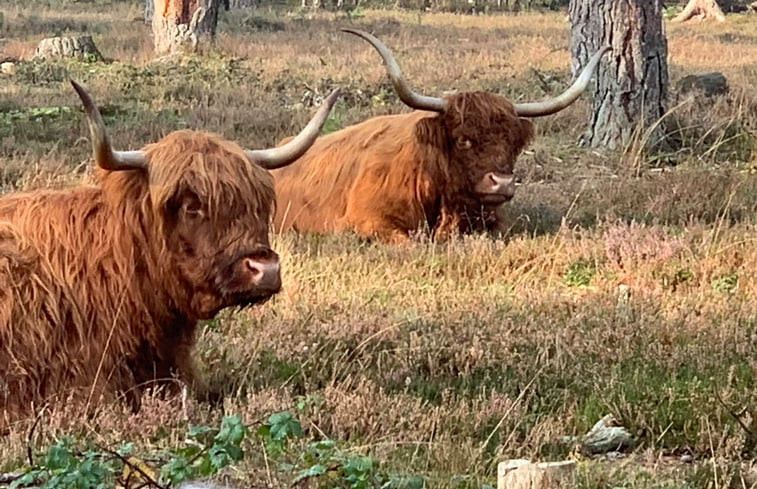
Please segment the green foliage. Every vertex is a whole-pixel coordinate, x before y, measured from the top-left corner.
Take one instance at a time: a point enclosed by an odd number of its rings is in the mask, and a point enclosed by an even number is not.
[[[34,107],[26,109],[12,109],[5,111],[0,110],[0,125],[8,125],[22,121],[60,120],[65,118],[74,112],[72,108],[67,106],[54,106],[50,107]]]
[[[203,426],[192,427],[188,432],[188,438],[195,442],[176,451],[171,459],[160,469],[160,483],[170,483],[176,485],[184,481],[200,477],[209,477],[235,462],[241,461],[244,456],[244,451],[240,446],[250,430],[243,423],[240,415],[224,417],[219,430]]]
[[[330,113],[327,119],[322,128],[321,135],[326,135],[330,133],[335,132],[343,128],[343,111],[338,109],[340,107],[335,107]]]
[[[190,428],[184,445],[165,454],[163,463],[157,471],[131,455],[133,451],[132,444],[124,444],[115,451],[102,448],[88,441],[82,449],[77,448],[72,437],[64,437],[48,449],[39,465],[28,469],[22,476],[11,484],[11,489],[34,485],[42,489],[106,489],[114,486],[114,481],[126,486],[125,480],[137,475],[158,478],[148,482],[174,486],[191,479],[209,477],[219,472],[226,467],[243,459],[244,451],[241,446],[249,432],[240,415],[223,417],[220,428],[197,426]]]
[[[12,483],[10,488],[14,489],[34,484],[43,489],[104,489],[112,486],[114,475],[120,468],[118,462],[104,458],[97,450],[89,449],[82,452],[75,452],[73,448],[74,440],[69,437],[63,437],[59,442],[49,448],[40,465],[27,471],[23,476]]]
[[[734,292],[737,288],[739,280],[738,274],[734,272],[713,280],[712,285],[713,289],[718,292],[724,294],[729,294]]]
[[[258,429],[257,433],[265,442],[265,446],[268,453],[274,458],[280,456],[284,451],[290,439],[302,436],[302,427],[300,423],[290,412],[285,411],[271,415],[266,423],[265,423]]]
[[[298,419],[290,412],[284,411],[271,415],[265,423],[258,429],[257,434],[264,444],[268,457],[277,462],[280,471],[296,473],[292,483],[297,484],[307,480],[315,487],[355,489],[388,488],[416,489],[424,487],[425,481],[419,477],[391,475],[382,471],[380,462],[369,456],[352,454],[340,450],[336,442],[328,439],[316,441],[306,445],[299,454],[292,447],[294,440],[303,436],[303,429]],[[303,409],[308,406],[308,398],[303,398],[297,406]]]
[[[588,286],[596,272],[596,263],[592,260],[582,259],[570,264],[563,278],[565,282],[568,286],[575,287]]]

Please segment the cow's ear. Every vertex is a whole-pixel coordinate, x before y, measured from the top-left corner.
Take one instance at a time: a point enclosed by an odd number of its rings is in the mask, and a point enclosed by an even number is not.
[[[531,119],[519,118],[521,132],[520,139],[522,142],[524,147],[530,143],[533,139],[535,130]]]

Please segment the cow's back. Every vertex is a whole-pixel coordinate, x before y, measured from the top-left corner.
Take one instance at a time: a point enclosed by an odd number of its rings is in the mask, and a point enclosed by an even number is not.
[[[322,137],[296,162],[286,167],[272,171],[275,181],[277,205],[274,228],[277,232],[292,230],[321,233],[338,232],[351,227],[359,227],[354,214],[363,214],[366,200],[376,199],[371,205],[380,206],[387,193],[408,205],[415,199],[419,165],[415,160],[415,125],[419,119],[435,115],[427,112],[415,111],[408,114],[380,116]],[[407,207],[403,207],[402,212],[408,212]]]

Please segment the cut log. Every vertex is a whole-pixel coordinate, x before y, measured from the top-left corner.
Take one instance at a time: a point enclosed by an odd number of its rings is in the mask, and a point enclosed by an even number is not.
[[[502,462],[498,465],[498,489],[547,489],[570,488],[575,487],[575,477],[576,461],[570,461],[532,463],[527,460],[519,459]]]
[[[703,20],[715,20],[719,22],[725,22],[725,15],[716,0],[689,0],[683,11],[681,13],[671,20],[671,22],[684,22],[692,19]]]
[[[95,45],[90,35],[80,35],[82,36],[60,37],[56,37],[44,39],[37,46],[34,57],[36,59],[42,59],[66,57],[89,61],[102,61],[103,57]]]
[[[15,63],[9,61],[5,61],[5,62],[0,63],[0,73],[7,75],[13,75],[15,72]]]

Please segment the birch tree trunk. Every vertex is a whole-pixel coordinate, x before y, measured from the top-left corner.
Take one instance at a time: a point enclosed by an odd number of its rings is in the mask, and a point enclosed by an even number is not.
[[[570,0],[572,70],[575,76],[585,65],[591,55],[604,45],[611,45],[613,50],[611,56],[606,56],[599,67],[594,88],[592,113],[588,130],[582,139],[582,145],[618,149],[627,147],[637,129],[649,136],[644,145],[653,146],[662,140],[664,132],[660,124],[652,128],[666,112],[668,87],[667,44],[664,28],[661,0]]]
[[[152,22],[152,27],[154,39],[154,46],[156,54],[165,54],[188,48],[193,51],[197,49],[202,38],[213,39],[215,35],[220,4],[222,0],[154,0],[154,10]]]

